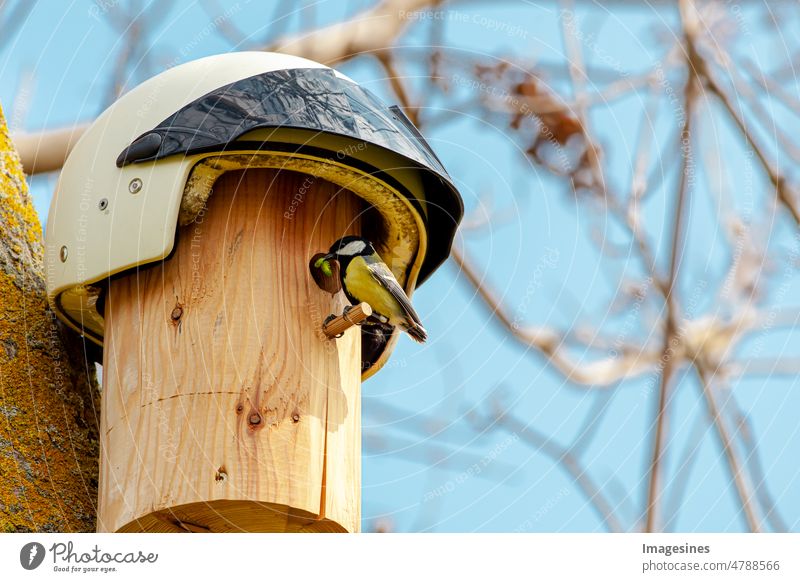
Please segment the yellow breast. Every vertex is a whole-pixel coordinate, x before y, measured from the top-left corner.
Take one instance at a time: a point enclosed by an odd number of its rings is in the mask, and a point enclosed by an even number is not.
[[[389,323],[396,325],[406,320],[405,315],[400,305],[390,292],[380,285],[370,272],[363,257],[358,256],[351,260],[345,272],[344,283],[348,293],[358,300],[368,303],[374,311],[389,318]]]

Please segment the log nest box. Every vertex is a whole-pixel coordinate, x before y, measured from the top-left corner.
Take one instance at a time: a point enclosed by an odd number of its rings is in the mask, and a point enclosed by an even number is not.
[[[342,311],[344,297],[320,291],[309,272],[308,259],[347,233],[369,237],[408,295],[446,259],[463,210],[460,196],[435,153],[398,107],[388,107],[368,91],[334,69],[300,58],[274,53],[244,52],[208,57],[172,68],[134,88],[103,113],[79,140],[63,167],[50,209],[46,237],[48,299],[60,319],[102,348],[101,472],[98,531],[358,531],[360,516],[360,383],[385,363],[399,334],[390,328],[378,333],[354,327],[333,341],[322,330],[327,315]]]

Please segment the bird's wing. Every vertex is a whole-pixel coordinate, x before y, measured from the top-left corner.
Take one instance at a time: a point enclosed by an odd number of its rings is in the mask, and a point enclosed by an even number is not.
[[[411,304],[410,300],[388,267],[381,261],[365,261],[368,269],[373,278],[391,294],[398,302],[409,319],[416,324],[421,325],[421,320]]]

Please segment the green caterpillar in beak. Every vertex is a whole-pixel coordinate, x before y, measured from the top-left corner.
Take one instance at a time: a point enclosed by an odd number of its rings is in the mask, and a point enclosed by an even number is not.
[[[314,262],[314,267],[318,269],[320,268],[325,276],[331,277],[333,273],[329,262],[323,257],[321,257]]]

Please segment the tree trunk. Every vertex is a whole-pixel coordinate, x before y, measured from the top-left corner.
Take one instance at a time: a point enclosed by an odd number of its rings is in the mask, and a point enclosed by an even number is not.
[[[71,532],[94,530],[96,514],[99,398],[93,363],[86,361],[80,338],[64,329],[47,306],[45,287],[42,230],[28,191],[19,158],[13,148],[3,115],[0,108],[0,532],[26,531]]]

